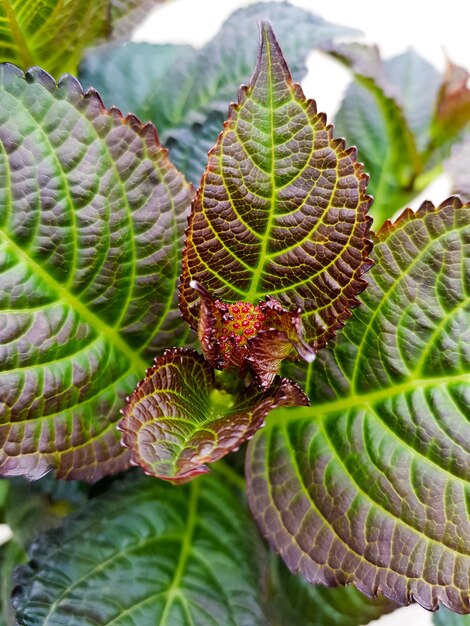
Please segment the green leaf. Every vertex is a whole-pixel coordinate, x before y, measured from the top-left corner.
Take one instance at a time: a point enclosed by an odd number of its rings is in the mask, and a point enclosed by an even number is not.
[[[440,608],[433,616],[433,622],[435,626],[470,626],[470,615],[466,615],[464,616],[453,613],[444,608]]]
[[[361,276],[370,267],[367,257],[371,243],[367,240],[370,219],[366,215],[371,199],[365,193],[367,178],[355,159],[355,149],[346,150],[343,140],[335,140],[323,114],[317,113],[315,103],[305,98],[300,87],[294,83],[270,26],[263,24],[257,65],[249,86],[241,89],[238,104],[231,106],[228,121],[209,157],[209,163],[192,208],[184,255],[180,307],[185,319],[196,329],[198,321],[198,292],[191,286],[192,280],[202,284],[212,296],[228,302],[246,301],[253,304],[269,295],[275,297],[285,306],[301,307],[306,340],[317,350],[323,347],[350,314],[349,308],[357,304],[356,295],[367,285]]]
[[[84,85],[96,87],[108,105],[115,105],[125,111],[131,111],[143,120],[149,119],[155,123],[164,143],[170,147],[172,158],[176,164],[197,185],[207,161],[207,152],[213,145],[222,127],[228,105],[235,97],[240,84],[248,80],[256,57],[257,43],[257,22],[268,19],[272,22],[282,41],[286,57],[295,75],[299,78],[306,74],[305,62],[309,51],[335,37],[357,35],[359,31],[329,23],[315,15],[284,2],[259,2],[235,12],[225,23],[215,38],[199,50],[184,46],[163,46],[132,43],[124,48],[110,48],[88,52],[80,69],[80,77]],[[163,89],[162,84],[169,82],[172,88]],[[171,63],[170,54],[176,55]]]
[[[261,427],[268,412],[279,406],[303,405],[309,402],[298,386],[285,379],[277,379],[268,391],[262,391],[255,384],[243,389],[234,397],[216,384],[213,368],[194,350],[172,349],[155,360],[155,365],[147,371],[145,380],[141,381],[125,406],[119,427],[123,434],[123,444],[131,450],[131,462],[142,467],[147,474],[168,480],[176,484],[185,482],[209,470],[206,464],[215,462],[230,452],[236,450]]]
[[[152,125],[142,126],[134,116],[123,118],[116,109],[106,110],[95,91],[84,95],[77,80],[67,75],[56,85],[49,75],[35,68],[24,76],[18,69],[6,64],[0,68],[0,140],[1,144],[0,213],[0,435],[3,445],[0,454],[0,473],[38,477],[53,467],[59,477],[95,480],[107,473],[119,471],[128,465],[128,454],[122,449],[115,427],[124,398],[132,390],[156,352],[187,337],[187,329],[178,312],[175,293],[180,264],[180,247],[192,190],[168,160]]]
[[[46,536],[31,548],[29,566],[17,573],[16,605],[18,626],[60,625],[75,626],[126,626],[133,623],[142,626],[256,626],[264,624],[261,606],[260,579],[262,572],[262,550],[247,512],[238,498],[215,476],[201,478],[177,489],[160,481],[143,477],[131,478],[116,484],[107,495],[93,499],[83,512],[69,519],[62,529]]]
[[[282,564],[279,559],[274,560],[271,569],[271,582],[269,590],[268,604],[270,616],[270,626],[363,626],[378,618],[395,610],[398,606],[382,596],[372,599],[365,596],[352,586],[334,589],[309,584],[303,577],[291,574]]]
[[[470,204],[462,205],[458,198],[451,198],[437,208],[426,202],[416,215],[409,210],[394,224],[387,223],[378,236],[374,248],[375,265],[369,275],[369,285],[355,314],[332,347],[324,350],[308,368],[306,387],[313,406],[272,412],[263,431],[250,442],[247,459],[247,478],[250,506],[266,538],[292,571],[298,571],[311,582],[334,586],[351,582],[367,594],[381,593],[402,605],[415,600],[428,609],[436,609],[439,602],[457,612],[470,612],[470,522],[467,509],[470,492],[470,424],[468,411],[470,395],[470,327],[469,268]]]
[[[84,49],[89,45],[99,40],[122,37],[150,8],[164,0],[133,0],[125,3],[121,0],[30,0],[26,3],[22,0],[1,0],[0,5],[0,61],[15,63],[25,70],[32,66],[38,65],[57,77],[64,72],[71,72],[75,73]]]
[[[378,50],[357,44],[330,46],[328,51],[352,69],[356,78],[347,91],[335,121],[336,133],[359,147],[358,155],[371,177],[369,191],[374,197],[371,214],[378,225],[394,215],[413,195],[414,182],[422,168],[417,143],[424,144],[423,125],[429,123],[433,108],[429,108],[436,72],[429,64],[412,52],[397,57],[382,65]],[[422,76],[430,83],[429,91],[421,86]]]

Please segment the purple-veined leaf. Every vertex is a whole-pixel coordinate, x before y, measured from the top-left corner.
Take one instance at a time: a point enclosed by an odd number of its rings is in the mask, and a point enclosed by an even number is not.
[[[123,37],[145,14],[152,7],[165,0],[79,0],[7,0],[0,4],[0,62],[11,62],[26,70],[30,67],[38,65],[57,77],[64,72],[76,73],[77,67],[84,50],[87,46],[100,41]]]
[[[152,125],[143,126],[134,116],[124,118],[117,109],[106,110],[96,92],[83,93],[77,80],[67,75],[58,83],[37,67],[25,74],[7,63],[0,68],[0,440],[0,474],[9,475],[25,474],[36,478],[55,467],[58,477],[93,480],[127,466],[128,453],[122,449],[115,427],[124,398],[132,390],[154,356],[171,342],[184,341],[188,331],[178,312],[175,295],[180,263],[180,247],[192,190],[169,161]]]
[[[255,384],[241,390],[239,394],[232,396],[216,385],[213,368],[196,351],[184,349],[172,349],[155,360],[155,365],[147,371],[145,379],[141,381],[132,395],[128,398],[119,427],[123,434],[123,444],[131,450],[131,462],[142,467],[147,474],[168,480],[176,484],[185,482],[210,469],[205,464],[215,462],[230,452],[236,450],[261,427],[268,412],[276,407],[308,404],[307,398],[297,385],[285,379],[277,379],[267,391],[262,391]]]
[[[361,276],[370,266],[367,256],[371,246],[367,238],[370,219],[366,214],[371,200],[365,193],[367,179],[356,159],[356,149],[345,149],[344,141],[333,138],[332,127],[327,125],[325,114],[317,113],[314,101],[306,100],[300,87],[293,83],[289,70],[270,26],[264,23],[261,29],[261,41],[257,65],[249,86],[241,88],[238,104],[230,107],[229,118],[215,147],[209,154],[209,163],[193,206],[186,242],[180,304],[183,315],[194,329],[198,324],[198,293],[190,284],[194,280],[203,285],[213,297],[229,303],[242,301],[255,304],[270,294],[285,307],[301,308],[306,341],[316,350],[323,347],[350,314],[350,308],[357,304],[356,296],[367,285]]]
[[[436,609],[439,602],[457,612],[470,613],[470,523],[467,507],[470,495],[470,277],[469,272],[470,204],[463,205],[458,198],[450,198],[437,208],[427,201],[416,215],[408,209],[395,224],[388,223],[379,233],[373,250],[375,262],[362,303],[333,346],[322,351],[308,369],[306,385],[312,407],[275,411],[248,447],[247,480],[250,505],[265,537],[293,571],[299,571],[308,581],[334,586],[351,582],[368,595],[380,593],[401,604],[415,600],[427,608]]]

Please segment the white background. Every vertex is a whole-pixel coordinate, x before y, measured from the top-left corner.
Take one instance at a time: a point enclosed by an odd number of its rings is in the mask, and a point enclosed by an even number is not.
[[[361,41],[378,44],[385,58],[404,51],[407,47],[413,47],[440,70],[445,68],[445,53],[455,62],[466,67],[470,67],[470,6],[467,0],[424,1],[416,0],[395,0],[391,2],[381,2],[377,0],[332,0],[320,2],[309,0],[290,0],[295,4],[318,14],[329,21],[360,29],[366,35]],[[202,45],[215,35],[223,21],[237,8],[251,4],[253,0],[175,0],[154,13],[134,35],[134,41],[189,43],[197,46]],[[306,96],[315,98],[319,108],[328,114],[329,119],[333,119],[345,87],[351,79],[346,70],[319,53],[313,52],[310,57],[308,77],[302,82]],[[379,626],[427,626],[432,624],[431,614],[416,605],[399,610],[373,623]],[[437,204],[449,195],[449,182],[442,176],[410,205],[415,209],[425,197]]]

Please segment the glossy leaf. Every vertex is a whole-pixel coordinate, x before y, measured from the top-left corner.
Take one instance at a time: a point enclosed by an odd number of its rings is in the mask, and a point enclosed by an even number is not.
[[[123,118],[118,109],[106,110],[95,91],[83,95],[79,83],[68,75],[57,84],[45,73],[35,68],[25,75],[9,64],[0,69],[0,140],[2,145],[0,191],[0,434],[0,473],[38,477],[54,466],[59,477],[94,480],[107,473],[118,471],[127,466],[128,458],[120,443],[115,427],[124,398],[132,390],[156,352],[188,335],[176,308],[175,294],[180,264],[179,252],[191,191],[181,175],[172,167],[152,125],[142,126],[134,116]]]
[[[268,604],[270,615],[270,626],[360,626],[365,625],[378,618],[395,610],[397,605],[383,597],[372,599],[365,596],[352,586],[332,589],[310,584],[301,576],[291,574],[285,567],[281,567],[281,562],[277,558],[271,568],[271,582],[269,591]]]
[[[236,450],[261,427],[268,412],[279,406],[290,406],[307,404],[307,399],[298,386],[285,379],[279,379],[265,392],[253,384],[234,397],[216,385],[213,369],[203,357],[193,350],[173,349],[155,360],[155,365],[147,371],[146,378],[140,382],[123,411],[124,415],[119,427],[123,434],[123,442],[131,451],[131,463],[140,465],[146,473],[176,483],[183,483],[209,470],[206,464],[215,462],[230,452]]]
[[[30,566],[18,572],[15,598],[18,626],[60,626],[103,626],[107,625],[172,626],[257,626],[264,623],[259,586],[262,564],[262,551],[247,512],[238,498],[215,476],[201,478],[187,486],[176,489],[159,481],[143,477],[125,480],[103,496],[93,499],[83,512],[70,518],[61,530],[47,535],[32,547]]]
[[[259,57],[249,87],[240,89],[239,104],[231,106],[228,121],[209,157],[209,163],[193,205],[185,247],[180,305],[184,318],[196,329],[198,322],[198,293],[190,284],[194,280],[203,285],[213,297],[228,302],[243,301],[254,304],[268,295],[273,296],[285,307],[301,307],[306,340],[317,350],[327,342],[350,314],[349,308],[357,304],[356,295],[367,285],[361,276],[370,266],[367,256],[371,246],[367,238],[370,220],[366,215],[371,200],[365,193],[367,178],[355,159],[355,149],[346,150],[343,141],[334,139],[324,114],[317,113],[315,103],[305,99],[300,87],[294,83],[270,26],[263,24]]]
[[[286,57],[295,75],[300,79],[306,72],[305,61],[309,51],[335,37],[357,35],[358,31],[330,23],[317,16],[285,2],[258,2],[235,12],[224,24],[215,38],[199,50],[186,46],[168,46],[136,44],[88,52],[81,66],[80,77],[84,84],[97,88],[108,105],[116,105],[125,111],[131,111],[143,120],[149,119],[155,123],[164,142],[171,150],[171,156],[177,166],[197,185],[207,162],[207,152],[213,145],[222,128],[229,102],[233,102],[240,84],[248,82],[256,57],[258,21],[269,19],[280,37]],[[162,89],[163,71],[171,85],[171,89]],[[169,56],[172,52],[176,56],[171,65]]]
[[[139,18],[143,17],[146,10],[164,0],[133,0],[126,2],[119,0],[27,0],[6,0],[0,4],[0,62],[7,61],[16,64],[25,70],[32,66],[38,65],[57,77],[64,72],[75,72],[85,47],[97,41],[122,36],[129,31]]]
[[[334,586],[351,582],[368,595],[380,593],[403,605],[413,600],[430,609],[436,609],[439,602],[457,612],[470,612],[470,522],[466,504],[470,494],[470,427],[468,410],[470,394],[470,331],[469,268],[470,207],[453,197],[437,208],[426,202],[417,215],[407,210],[395,225],[385,224],[373,248],[376,264],[369,274],[369,285],[355,314],[331,348],[325,349],[309,367],[306,384],[312,407],[275,411],[267,421],[266,428],[251,441],[247,459],[247,477],[250,506],[266,538],[294,572],[298,571],[311,582]]]

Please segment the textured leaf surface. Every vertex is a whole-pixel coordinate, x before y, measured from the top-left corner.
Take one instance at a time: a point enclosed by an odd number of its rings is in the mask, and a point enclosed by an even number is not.
[[[35,68],[25,76],[17,69],[7,64],[0,69],[0,164],[0,441],[0,466],[2,475],[26,474],[36,478],[54,466],[59,477],[93,479],[126,466],[128,456],[121,448],[115,426],[125,396],[131,391],[155,354],[172,341],[183,340],[187,332],[176,308],[175,291],[180,264],[179,249],[191,192],[183,178],[169,162],[152,126],[142,126],[135,117],[123,118],[117,109],[106,111],[96,93],[83,94],[77,81],[68,75],[57,85],[48,75]]]
[[[163,141],[169,147],[175,163],[197,186],[207,163],[207,152],[214,144],[225,120],[228,103],[234,100],[240,84],[248,81],[256,58],[258,21],[269,19],[279,36],[287,59],[294,74],[300,79],[306,72],[305,61],[309,51],[334,37],[358,35],[357,31],[327,22],[321,18],[285,2],[264,2],[254,4],[235,12],[225,23],[215,38],[199,50],[184,46],[171,46],[174,54],[180,53],[169,66],[169,46],[134,44],[121,48],[110,48],[89,52],[81,66],[80,77],[84,84],[98,89],[107,105],[116,105],[125,111],[131,111],[144,120],[150,119],[156,124]],[[171,82],[171,89],[162,89],[161,66]]]
[[[39,65],[57,77],[64,72],[75,72],[85,47],[98,40],[121,37],[153,6],[164,0],[133,0],[126,2],[119,0],[27,0],[3,0],[0,4],[0,61],[15,63],[25,70],[32,66]]]
[[[17,574],[19,586],[16,592],[18,626],[59,626],[65,623],[69,626],[128,626],[135,623],[141,626],[256,626],[264,624],[259,588],[262,552],[245,508],[231,491],[214,476],[201,478],[187,486],[176,489],[159,481],[142,477],[119,484],[109,493],[93,500],[84,512],[71,518],[62,529],[46,536],[32,547],[30,567]]]
[[[439,602],[458,612],[470,612],[470,521],[468,513],[470,466],[470,322],[469,277],[470,208],[454,197],[436,209],[427,202],[417,215],[408,210],[395,225],[383,228],[374,247],[375,264],[360,306],[331,349],[325,349],[308,369],[307,390],[313,406],[273,412],[265,428],[250,444],[247,463],[249,502],[264,534],[292,571],[300,571],[308,580],[333,586],[351,582],[367,594],[382,593],[399,604],[414,600],[434,610]]]
[[[370,218],[366,214],[371,199],[365,195],[367,179],[355,159],[355,149],[346,150],[343,141],[335,140],[323,114],[317,114],[315,102],[306,100],[300,87],[294,84],[272,30],[264,23],[261,34],[261,43],[257,65],[249,87],[241,89],[238,105],[232,105],[224,131],[210,154],[208,167],[193,205],[185,248],[180,305],[183,314],[193,327],[197,326],[198,294],[191,286],[192,279],[198,281],[215,297],[227,302],[245,301],[254,303],[271,294],[285,306],[301,307],[306,340],[316,349],[322,347],[350,314],[349,308],[357,303],[355,296],[367,285],[360,275],[370,266],[366,258],[371,246],[367,239]]]
[[[123,442],[131,451],[131,461],[143,467],[146,473],[178,483],[185,482],[198,475],[209,471],[206,463],[215,462],[230,452],[237,449],[261,427],[268,412],[279,406],[291,406],[307,404],[307,399],[298,386],[285,379],[279,379],[266,391],[261,391],[255,384],[244,389],[235,397],[217,388],[213,369],[203,357],[193,350],[174,349],[157,358],[154,365],[129,399],[119,426],[123,434]]]
[[[395,610],[398,606],[383,597],[371,599],[362,594],[352,586],[330,589],[320,586],[312,585],[300,576],[292,574],[276,560],[271,569],[271,581],[268,602],[270,614],[270,626],[360,626],[365,625],[378,618]]]

